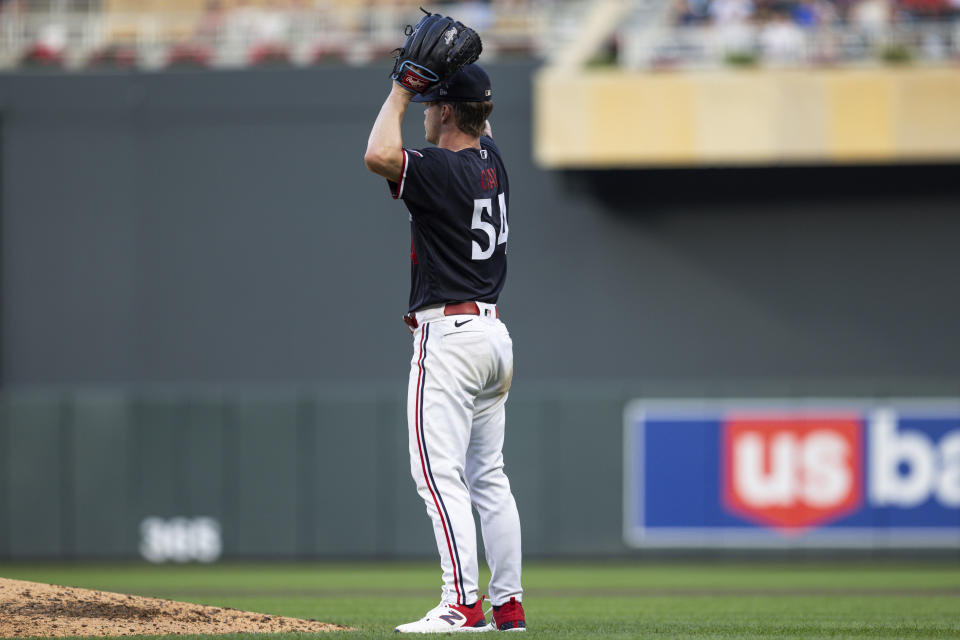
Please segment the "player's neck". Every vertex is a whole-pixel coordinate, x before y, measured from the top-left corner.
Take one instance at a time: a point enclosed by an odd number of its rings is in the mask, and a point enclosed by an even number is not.
[[[471,136],[458,128],[441,132],[437,145],[438,147],[450,150],[455,152],[468,148],[480,148],[479,138]]]

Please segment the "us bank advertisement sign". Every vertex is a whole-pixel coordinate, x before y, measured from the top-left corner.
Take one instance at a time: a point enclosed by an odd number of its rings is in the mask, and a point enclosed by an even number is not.
[[[865,400],[686,400],[638,400],[626,406],[624,426],[624,538],[628,545],[642,547],[960,547],[960,400],[907,400],[876,402]]]

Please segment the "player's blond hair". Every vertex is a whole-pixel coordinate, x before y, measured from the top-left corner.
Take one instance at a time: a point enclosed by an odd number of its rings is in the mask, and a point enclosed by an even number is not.
[[[485,124],[489,117],[493,109],[493,101],[471,102],[462,102],[458,101],[445,103],[451,106],[457,126],[462,131],[474,137],[479,137],[484,134]]]

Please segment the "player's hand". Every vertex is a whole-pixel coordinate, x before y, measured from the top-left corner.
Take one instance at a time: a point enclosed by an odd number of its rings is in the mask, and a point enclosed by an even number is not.
[[[396,82],[392,82],[391,93],[390,91],[391,96],[397,96],[405,99],[407,103],[417,94],[410,89]]]
[[[477,60],[482,50],[482,42],[476,31],[451,18],[423,11],[427,14],[414,26],[407,26],[407,38],[402,47],[398,48],[393,71],[391,76],[397,84],[414,93],[423,93],[430,90],[447,79],[462,67]]]

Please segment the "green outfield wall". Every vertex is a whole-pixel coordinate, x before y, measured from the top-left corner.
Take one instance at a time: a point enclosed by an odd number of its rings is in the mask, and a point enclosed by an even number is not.
[[[391,83],[383,68],[322,67],[279,71],[0,73],[0,558],[136,558],[185,561],[222,557],[432,556],[432,533],[408,470],[403,402],[412,347],[401,316],[406,309],[409,272],[408,214],[362,163],[367,134]],[[494,133],[510,169],[510,267],[500,308],[513,337],[517,369],[509,406],[506,460],[523,518],[525,552],[544,556],[625,553],[622,531],[623,409],[635,397],[818,397],[960,396],[959,184],[957,165],[743,166],[733,169],[545,170],[533,160],[533,63],[490,65],[495,94]],[[413,108],[403,125],[408,145],[422,145],[422,111]]]
[[[299,387],[112,391],[10,392],[0,393],[0,559],[149,559],[153,561],[209,561],[222,558],[416,557],[434,554],[432,531],[409,471],[404,393],[399,384],[363,387]],[[516,384],[509,400],[505,461],[521,513],[525,554],[533,556],[606,556],[633,553],[624,542],[624,409],[628,401],[657,390],[634,381],[608,381],[582,385]],[[871,398],[866,385],[822,380],[815,385],[780,385],[741,382],[740,389],[753,397],[827,397],[826,389],[846,389],[848,397]],[[657,397],[730,398],[729,388],[704,381],[697,386],[660,387]],[[944,383],[938,395],[959,397],[960,389]],[[704,488],[704,493],[719,492],[719,485]],[[698,477],[701,469],[689,468],[690,477]]]
[[[178,391],[122,393],[104,391],[4,394],[0,406],[0,558],[148,558],[166,561],[220,558],[371,557],[407,557],[433,553],[432,531],[409,471],[403,390],[246,390],[218,392]],[[510,400],[506,463],[523,516],[525,548],[534,555],[612,553],[621,551],[620,399],[614,394],[561,398],[533,390]]]

